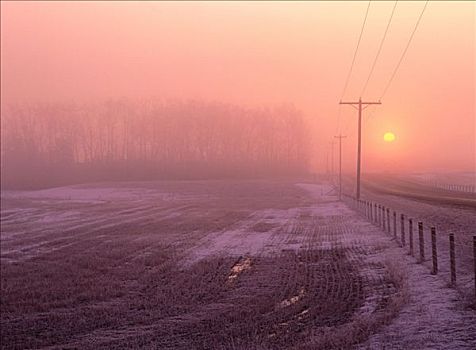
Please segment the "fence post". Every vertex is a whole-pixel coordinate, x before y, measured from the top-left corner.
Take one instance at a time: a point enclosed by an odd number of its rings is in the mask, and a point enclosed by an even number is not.
[[[381,205],[379,204],[377,208],[378,222],[378,226],[382,225],[381,224]]]
[[[404,214],[401,214],[400,219],[401,217],[401,236],[402,246],[405,246],[405,237],[404,220]]]
[[[474,293],[475,291],[475,298],[476,296],[476,236],[473,236],[473,253],[474,271],[474,278],[475,282],[474,289],[475,287]]]
[[[438,272],[438,262],[437,255],[436,236],[436,231],[435,227],[431,227],[431,237],[432,251],[432,255],[433,267],[432,274],[436,275]]]
[[[377,209],[377,205],[378,204],[374,203],[374,219],[376,224],[378,221],[378,217],[377,213],[378,213]]]
[[[413,243],[413,221],[410,217],[409,222],[409,241],[410,255],[414,256]]]
[[[379,203],[378,208],[378,225],[380,228],[382,219],[381,216],[382,209],[381,211],[381,206]]]
[[[385,213],[384,215],[385,211],[383,204],[380,209],[381,209],[380,211],[381,221],[381,225],[384,229],[385,225]]]
[[[387,230],[390,234],[391,233],[390,222],[390,210],[389,208],[385,209],[387,210]]]
[[[423,262],[425,258],[424,247],[424,241],[423,228],[423,224],[422,222],[418,222],[419,240],[420,258],[420,262]]]
[[[396,240],[397,234],[397,223],[396,216],[397,216],[395,211],[393,211],[393,220],[394,232],[394,236]]]
[[[455,254],[455,246],[454,235],[452,232],[450,235],[449,233],[450,253],[450,262],[451,280],[451,284],[454,285],[456,284],[456,273]]]

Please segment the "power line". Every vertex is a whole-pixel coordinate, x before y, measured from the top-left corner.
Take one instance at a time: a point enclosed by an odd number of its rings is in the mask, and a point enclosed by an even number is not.
[[[372,0],[369,0],[369,1],[364,19],[360,33],[356,48],[355,49],[352,61],[344,86],[344,88],[341,95],[341,99],[343,98],[349,82],[352,73],[356,58],[357,54],[361,41],[364,29],[367,19],[370,7],[371,1]]]
[[[382,38],[376,55],[374,60],[370,71],[364,86],[360,95],[362,97],[367,87],[372,75],[378,59],[382,49],[384,43],[393,17],[398,3],[398,0],[396,0],[389,19],[384,33]]]
[[[343,98],[349,83],[357,55],[358,50],[360,45],[364,30],[368,15],[371,3],[371,0],[369,0],[364,19],[361,29],[358,41],[356,47],[354,51],[352,62],[348,73],[345,82],[343,90],[341,96],[340,101]],[[338,120],[337,124],[337,129],[340,133],[341,127],[341,106],[339,104],[338,114],[337,118]]]
[[[418,27],[422,17],[428,4],[429,0],[427,0],[422,10],[413,30],[405,48],[388,82],[383,91],[382,95],[381,95],[379,101],[383,98],[391,84],[399,68],[408,49],[416,31]]]

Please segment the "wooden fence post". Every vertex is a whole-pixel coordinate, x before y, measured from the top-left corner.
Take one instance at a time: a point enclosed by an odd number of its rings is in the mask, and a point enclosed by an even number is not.
[[[374,217],[375,223],[378,223],[378,208],[376,203],[374,203]]]
[[[405,227],[404,222],[404,214],[401,214],[400,219],[401,217],[401,236],[402,246],[405,246],[405,230],[404,225]]]
[[[414,256],[413,243],[413,221],[410,217],[409,222],[409,241],[410,255]]]
[[[394,233],[395,240],[397,236],[397,229],[396,225],[397,227],[396,213],[397,212],[393,211],[393,219]]]
[[[390,222],[390,210],[389,208],[385,209],[387,210],[387,230],[390,234],[391,233]]]
[[[422,262],[425,260],[424,243],[423,224],[422,222],[418,222],[419,240],[420,258],[420,262]]]
[[[450,254],[450,262],[451,280],[451,284],[454,285],[456,284],[456,273],[455,254],[455,247],[454,234],[452,233],[450,234],[449,234]]]
[[[431,227],[431,235],[432,253],[432,257],[433,267],[432,274],[436,275],[438,272],[438,262],[437,255],[436,236],[436,231],[435,227]]]
[[[474,284],[475,291],[474,289],[475,295],[476,298],[476,236],[473,236],[473,253],[474,271]]]

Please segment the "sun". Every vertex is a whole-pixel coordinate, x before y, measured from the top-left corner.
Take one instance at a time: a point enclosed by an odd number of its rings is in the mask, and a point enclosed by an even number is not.
[[[393,142],[395,140],[395,136],[394,133],[390,132],[386,132],[384,135],[384,141],[389,142]]]

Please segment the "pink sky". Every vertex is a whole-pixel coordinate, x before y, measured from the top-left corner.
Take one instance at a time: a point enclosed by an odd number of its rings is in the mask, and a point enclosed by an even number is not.
[[[136,99],[155,97],[213,100],[256,106],[294,102],[314,125],[316,164],[322,168],[329,142],[339,129],[348,135],[345,144],[345,169],[354,171],[356,132],[356,110],[344,105],[338,124],[338,104],[368,2],[196,2],[1,2],[1,104],[33,102],[79,102],[121,97]],[[369,107],[364,118],[364,171],[391,170],[475,170],[475,2],[430,2],[396,78],[374,114]],[[384,46],[364,99],[378,99],[410,35],[424,2],[400,2],[398,6]],[[353,73],[344,99],[357,99],[368,73],[393,5],[391,1],[372,3]],[[393,131],[398,139],[393,143],[383,143],[384,131]]]

